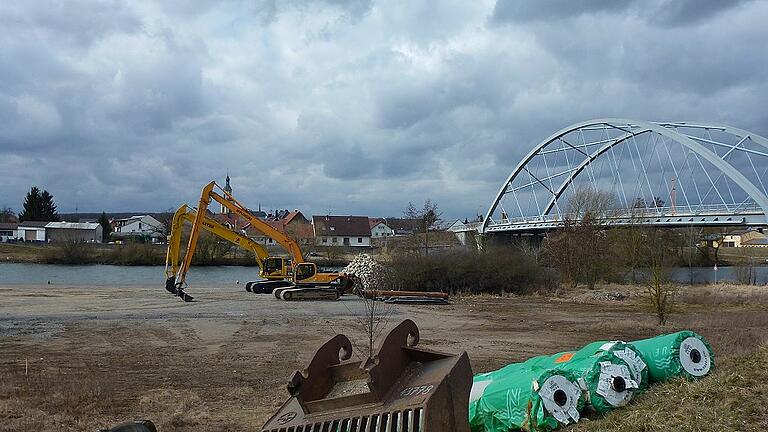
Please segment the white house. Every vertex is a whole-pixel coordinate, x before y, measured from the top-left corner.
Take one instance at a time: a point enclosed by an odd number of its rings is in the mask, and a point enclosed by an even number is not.
[[[326,246],[371,247],[371,233],[369,220],[367,216],[327,216],[312,216],[312,223],[314,228],[315,240],[315,245]]]
[[[0,242],[5,242],[19,238],[18,229],[18,223],[0,223]]]
[[[457,219],[452,223],[448,226],[447,231],[453,232],[458,240],[463,246],[467,246],[467,231],[469,230],[466,224],[459,219]]]
[[[40,242],[46,242],[46,230],[45,226],[50,222],[44,221],[26,221],[19,223],[17,229],[18,237],[25,241]]]
[[[369,219],[371,234],[372,238],[377,238],[394,236],[394,230],[387,225],[385,219],[375,218]]]
[[[743,230],[732,232],[724,236],[722,240],[722,247],[766,247],[768,244],[768,238],[764,233],[757,230],[750,229],[748,230]]]
[[[122,219],[116,219],[112,221],[113,230],[112,237],[122,239],[133,237],[140,238],[138,237],[150,238],[153,244],[161,241],[166,237],[163,233],[163,224],[155,218],[150,215],[138,215]]]

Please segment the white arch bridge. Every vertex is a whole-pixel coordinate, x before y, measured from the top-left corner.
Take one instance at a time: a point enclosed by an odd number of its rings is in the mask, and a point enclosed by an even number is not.
[[[599,223],[610,226],[641,224],[672,227],[707,226],[768,226],[768,139],[735,127],[709,123],[649,122],[626,119],[607,118],[586,121],[569,126],[555,133],[540,143],[522,159],[502,185],[482,221],[472,224],[467,228],[484,233],[515,233],[543,231],[562,227],[567,220],[578,221],[587,205],[597,210]]]

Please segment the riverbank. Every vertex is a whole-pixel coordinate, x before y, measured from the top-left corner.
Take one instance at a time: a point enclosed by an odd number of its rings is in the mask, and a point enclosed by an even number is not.
[[[167,245],[130,243],[124,244],[95,244],[29,243],[0,243],[0,262],[75,265],[93,264],[112,265],[139,266],[164,265]],[[221,256],[209,257],[196,255],[194,266],[257,266],[256,258],[251,253],[234,248]],[[355,256],[347,251],[330,253],[324,250],[306,258],[320,266],[333,267],[344,267]],[[278,256],[287,256],[285,251],[267,247],[270,252]]]
[[[155,286],[140,287],[23,285],[0,287],[0,432],[24,430],[53,431],[89,431],[127,419],[152,418],[162,432],[189,431],[256,430],[286,398],[285,383],[293,370],[303,368],[319,345],[337,333],[348,334],[356,350],[365,350],[365,335],[358,322],[366,308],[359,298],[347,296],[336,302],[281,302],[270,296],[249,294],[237,286],[195,286],[193,293],[200,302],[184,303]],[[701,386],[722,385],[724,379],[738,372],[739,358],[757,355],[768,334],[768,298],[764,287],[714,286],[681,287],[680,307],[667,326],[659,327],[643,305],[640,287],[602,286],[596,290],[563,291],[554,296],[456,296],[448,306],[388,305],[387,328],[409,317],[420,326],[422,347],[456,353],[467,350],[475,373],[485,372],[534,355],[575,348],[594,340],[636,339],[681,329],[697,330],[712,343],[718,359],[714,375],[702,381]],[[629,419],[618,414],[584,423],[591,430],[613,431],[640,430],[636,420],[656,407],[706,406],[712,422],[708,430],[731,430],[736,414],[732,400],[708,399],[710,394],[689,390],[683,405],[676,392],[654,390],[624,409],[635,414]],[[756,413],[738,418],[741,430],[750,430],[764,420]],[[674,416],[664,420],[671,429],[690,430]],[[739,381],[727,381],[729,393],[745,394]],[[696,384],[674,383],[677,388],[699,388]],[[622,296],[611,295],[621,289]]]

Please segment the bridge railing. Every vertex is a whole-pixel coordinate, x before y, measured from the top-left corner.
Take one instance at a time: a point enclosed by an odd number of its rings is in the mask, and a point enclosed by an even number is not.
[[[639,223],[645,223],[644,219],[672,218],[720,215],[728,215],[735,216],[747,214],[762,214],[762,209],[755,203],[743,203],[735,206],[713,205],[704,205],[691,208],[669,207],[671,206],[649,208],[615,209],[604,214],[597,220],[606,221],[621,219],[630,221],[635,220]],[[496,219],[491,219],[489,226],[531,224],[541,224],[562,223],[567,220],[576,221],[582,220],[579,214],[561,214],[559,215],[550,215]],[[480,229],[483,222],[475,222],[466,226],[470,229]]]

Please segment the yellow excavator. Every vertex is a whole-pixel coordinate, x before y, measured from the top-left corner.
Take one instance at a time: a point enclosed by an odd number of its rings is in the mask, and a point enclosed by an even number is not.
[[[214,235],[253,252],[259,269],[259,276],[262,280],[248,282],[247,291],[270,293],[277,287],[289,287],[293,285],[290,280],[290,259],[282,257],[271,257],[263,246],[237,231],[233,230],[206,215],[201,224],[202,228]],[[180,273],[180,258],[182,234],[184,223],[194,223],[197,212],[185,204],[179,207],[174,214],[171,227],[171,235],[169,236],[165,271],[169,289]]]
[[[256,256],[260,269],[260,277],[266,280],[249,282],[246,286],[253,292],[271,292],[278,298],[284,300],[336,300],[343,293],[350,291],[354,284],[354,279],[346,275],[333,272],[325,273],[319,272],[315,263],[305,261],[298,242],[255,216],[229,193],[212,181],[203,188],[197,210],[192,210],[185,206],[180,207],[174,217],[168,248],[166,263],[166,290],[186,301],[194,301],[193,297],[186,293],[186,275],[190,267],[201,230],[204,229],[222,238],[252,250]],[[229,211],[247,222],[246,227],[250,226],[259,230],[279,244],[289,252],[291,259],[277,256],[270,256],[262,246],[247,237],[225,227],[206,215],[208,207],[212,201],[216,201]],[[191,222],[192,226],[184,259],[180,261],[181,232],[185,221]]]

